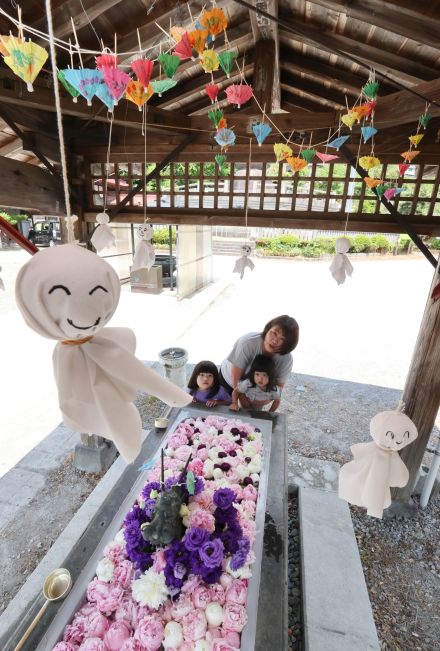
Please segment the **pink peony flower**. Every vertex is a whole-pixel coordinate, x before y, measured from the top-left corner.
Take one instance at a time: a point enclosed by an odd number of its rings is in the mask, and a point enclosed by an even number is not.
[[[173,605],[171,611],[172,618],[176,621],[180,622],[183,618],[186,615],[193,610],[194,607],[192,599],[190,595],[181,593],[177,601]],[[196,590],[200,589],[197,586]]]
[[[133,638],[128,638],[130,639],[125,640],[120,650],[121,651],[145,651],[145,647],[137,640]]]
[[[105,647],[106,651],[120,651],[121,647],[125,641],[130,637],[130,629],[124,621],[117,622],[113,622],[110,626],[104,637]]]
[[[160,573],[164,570],[166,566],[165,551],[164,549],[158,549],[153,555],[154,559],[153,564],[153,568],[156,572]]]
[[[108,629],[110,624],[107,618],[101,613],[97,610],[95,610],[87,617],[87,635],[90,637],[94,637],[102,639],[104,635]]]
[[[213,515],[207,511],[202,509],[198,509],[190,515],[189,522],[189,527],[196,527],[206,529],[209,533],[213,533],[215,529],[215,519]]]
[[[131,561],[127,560],[122,560],[124,561],[118,563],[115,568],[114,573],[113,579],[114,583],[121,585],[124,589],[128,588],[131,582],[133,575],[133,565]]]
[[[197,608],[205,609],[208,604],[212,601],[212,594],[210,589],[206,585],[201,585],[194,590],[193,594],[193,598],[194,606]]]
[[[106,546],[104,550],[105,556],[113,562],[118,563],[125,560],[127,556],[125,549],[120,545],[113,541]]]
[[[157,651],[162,645],[164,634],[164,627],[159,616],[152,616],[141,619],[138,624],[134,637],[137,640],[149,651]]]
[[[193,451],[192,447],[188,446],[189,445],[184,445],[175,450],[175,458],[186,462],[189,456]]]
[[[201,579],[197,575],[193,575],[191,574],[186,581],[183,586],[181,590],[182,593],[189,593],[191,594],[197,587],[201,583]]]
[[[219,582],[220,580],[220,585],[226,590],[232,583],[234,579],[228,574],[224,572],[223,572],[220,577]]]
[[[203,462],[198,458],[192,460],[189,464],[188,469],[192,471],[195,475],[200,476],[204,475],[203,474]]]
[[[171,436],[168,442],[168,446],[173,449],[176,449],[182,446],[187,446],[188,442],[188,439],[184,432],[177,432]]]
[[[226,641],[233,647],[236,648],[240,648],[240,635],[237,631],[224,630],[223,632],[223,636]]]
[[[86,634],[87,630],[87,620],[83,617],[76,617],[71,624],[66,626],[64,630],[63,641],[79,645],[83,640]]]
[[[200,459],[202,461],[206,461],[206,460],[208,457],[208,452],[206,448],[202,448],[198,450],[196,454],[199,460]]]
[[[226,603],[245,604],[246,600],[248,585],[248,581],[244,579],[239,580],[234,580],[228,588],[226,592]]]
[[[250,484],[248,485],[242,489],[242,498],[245,500],[251,500],[255,502],[257,501],[258,496],[258,492],[254,486]]]
[[[245,607],[241,604],[231,603],[226,602],[224,609],[224,622],[223,622],[225,629],[233,631],[241,632],[245,625],[247,621],[247,616]]]
[[[249,500],[245,500],[241,503],[241,507],[244,513],[251,517],[255,516],[256,507],[255,502]]]
[[[182,618],[183,633],[185,641],[195,641],[204,637],[207,629],[207,621],[204,612],[200,610],[193,610]]]
[[[92,637],[85,640],[84,641],[79,648],[79,651],[107,651],[107,648],[104,642],[100,638]]]
[[[212,651],[239,651],[240,647],[234,647],[229,644],[226,639],[222,638],[218,638],[213,641],[212,646]]]
[[[226,597],[225,596],[225,589],[218,583],[210,586],[211,592],[211,601],[217,603],[218,603],[222,606],[224,605]]]
[[[106,614],[109,614],[117,609],[122,603],[124,593],[124,589],[121,585],[115,584],[109,584],[104,582],[98,581],[99,585],[97,585],[95,591],[97,608],[102,612]]]
[[[253,545],[255,538],[255,522],[244,518],[240,518],[240,526],[243,532],[243,536],[249,539],[251,547]]]
[[[74,645],[69,642],[59,642],[53,647],[52,651],[77,651],[78,647]]]
[[[138,618],[138,610],[137,606],[132,599],[128,598],[124,598],[120,606],[116,610],[114,614],[115,621],[121,621],[125,622],[130,629],[135,629]]]

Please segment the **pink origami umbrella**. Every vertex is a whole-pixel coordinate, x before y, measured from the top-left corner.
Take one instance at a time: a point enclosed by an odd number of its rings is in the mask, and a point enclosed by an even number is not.
[[[95,60],[97,69],[102,70],[107,67],[116,68],[117,64],[117,58],[114,54],[104,53],[94,58]]]
[[[103,79],[115,101],[115,105],[117,105],[118,101],[124,94],[128,84],[131,80],[130,75],[117,68],[105,66],[101,68],[103,75]]]
[[[138,59],[131,62],[131,67],[136,75],[138,80],[143,84],[144,88],[148,88],[150,81],[153,69],[153,62],[148,59]]]
[[[192,58],[192,46],[189,39],[187,31],[182,36],[180,41],[177,43],[173,53],[174,54],[180,57],[181,60]]]
[[[238,109],[243,104],[250,100],[253,95],[253,91],[251,86],[246,84],[231,84],[226,90],[227,99],[230,104],[237,104]]]
[[[329,154],[318,152],[317,151],[316,155],[321,161],[323,163],[327,163],[340,157],[337,155]]]

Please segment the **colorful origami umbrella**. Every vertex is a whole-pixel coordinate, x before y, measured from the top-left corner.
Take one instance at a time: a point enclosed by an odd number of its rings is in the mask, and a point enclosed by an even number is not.
[[[422,128],[426,129],[427,126],[432,117],[433,116],[428,113],[425,113],[419,117],[419,124]]]
[[[246,84],[232,84],[225,90],[227,98],[229,104],[237,104],[238,109],[243,104],[250,100],[253,95],[253,91],[251,86]]]
[[[362,127],[361,128],[361,132],[365,143],[379,131],[375,128],[371,126],[364,126]]]
[[[322,152],[317,152],[316,155],[321,161],[323,163],[327,163],[331,161],[339,158],[339,156],[331,154],[321,153]]]
[[[359,159],[359,163],[364,169],[368,170],[375,167],[379,166],[381,164],[380,160],[376,157],[372,156],[364,156]]]
[[[74,103],[77,103],[77,99],[80,94],[78,90],[73,87],[66,79],[64,73],[66,71],[60,70],[59,69],[57,75],[58,79],[64,87],[69,93],[72,97]]]
[[[379,184],[378,186],[377,184],[376,191],[377,195],[382,196],[385,192],[389,186],[384,184]]]
[[[410,165],[405,163],[401,163],[403,164],[398,164],[399,174],[399,175],[403,177],[406,171],[409,169]]]
[[[151,85],[154,91],[154,92],[158,93],[158,97],[162,97],[162,93],[176,86],[177,81],[172,79],[164,79],[162,80],[157,80],[152,82]]]
[[[181,26],[178,25],[174,25],[170,30],[170,34],[173,39],[176,43],[179,43],[183,37],[183,36],[186,32],[185,28]]]
[[[13,71],[16,75],[26,82],[28,91],[33,93],[33,87],[32,82],[34,81],[48,57],[47,51],[37,44],[30,41],[25,42],[20,39],[16,39],[12,36],[7,44],[8,51],[8,55],[4,57],[4,61]]]
[[[341,136],[335,139],[328,143],[327,142],[327,146],[334,148],[338,150],[350,137],[350,135],[344,135],[346,136]]]
[[[407,161],[411,162],[420,152],[420,150],[409,150],[405,152],[403,152],[400,154],[402,158],[404,158],[405,161]]]
[[[91,101],[103,79],[103,75],[102,72],[95,69],[80,68],[80,69],[64,69],[64,75],[67,81],[87,100],[87,104],[91,107]]]
[[[317,152],[314,149],[310,148],[309,149],[301,150],[299,154],[301,158],[303,158],[307,163],[311,163]]]
[[[368,176],[364,177],[364,179],[367,186],[371,189],[372,189],[384,183],[384,181],[379,179],[375,179]]]
[[[207,30],[196,29],[188,33],[189,42],[191,43],[192,47],[199,55],[205,50],[208,34]]]
[[[214,137],[217,143],[223,148],[234,144],[236,137],[234,132],[230,129],[220,129]]]
[[[351,129],[357,120],[357,116],[351,113],[350,113],[342,115],[341,117],[341,121],[347,126]]]
[[[108,108],[109,112],[113,112],[115,104],[115,99],[111,93],[109,88],[106,83],[101,83],[96,90],[95,94]]]
[[[227,156],[223,154],[218,154],[216,155],[215,156],[215,160],[217,164],[220,168],[224,165],[227,160]]]
[[[280,162],[285,159],[292,155],[292,150],[289,146],[284,144],[285,143],[274,143],[273,147],[277,162]]]
[[[218,95],[218,93],[219,89],[217,84],[212,83],[205,86],[205,89],[211,101],[211,103],[214,103]]]
[[[368,104],[364,104],[357,106],[353,107],[351,110],[351,114],[355,116],[358,122],[362,119],[362,118],[367,117],[371,114],[372,110],[370,103],[366,103]]]
[[[263,122],[264,123],[257,123],[252,126],[252,129],[257,140],[260,147],[264,141],[269,135],[273,129],[269,125]]]
[[[117,58],[114,54],[104,53],[94,58],[95,60],[97,69],[102,70],[107,67],[111,67],[116,68],[117,66]]]
[[[158,60],[160,63],[163,71],[165,75],[169,78],[173,78],[174,75],[177,69],[180,64],[181,60],[179,56],[166,53],[158,55]]]
[[[148,88],[150,81],[153,69],[153,62],[148,59],[135,59],[131,64],[131,68],[137,76],[138,81],[143,84],[144,88]]]
[[[209,111],[208,112],[208,118],[211,120],[216,128],[219,122],[223,117],[223,112],[219,109],[213,109]]]
[[[146,90],[142,83],[138,81],[132,81],[128,83],[126,90],[126,99],[132,102],[137,105],[140,111],[142,110],[142,106],[150,99],[154,92],[151,83]]]
[[[394,197],[400,194],[403,190],[403,188],[394,187],[392,188],[386,189],[384,193],[385,198],[389,200],[393,199]]]
[[[369,81],[362,89],[363,94],[369,99],[375,99],[377,95],[379,88],[379,82],[373,81]]]
[[[103,66],[101,70],[103,75],[104,82],[108,87],[111,94],[115,101],[115,105],[117,105],[118,101],[124,94],[127,86],[131,79],[129,75],[120,69],[113,67]]]
[[[3,56],[7,56],[9,53],[9,48],[12,41],[15,41],[23,44],[25,42],[23,39],[17,38],[11,35],[0,35],[0,52]]]
[[[205,72],[211,73],[219,69],[219,59],[217,53],[213,50],[204,50],[200,56],[200,62]]]
[[[417,134],[409,136],[409,140],[412,145],[417,146],[423,138],[424,136],[423,132],[422,134]]]
[[[188,36],[188,32],[184,32],[181,38],[176,45],[174,49],[173,54],[177,56],[182,60],[184,60],[192,58],[192,46]]]
[[[221,9],[215,7],[210,10],[204,11],[200,19],[200,22],[203,28],[205,28],[214,40],[215,36],[219,34],[226,29],[227,25],[227,21],[226,17],[224,13]]]
[[[222,128],[227,128],[227,122],[225,118],[223,116],[219,121],[217,125],[217,130],[224,129]]]
[[[291,156],[286,159],[286,161],[289,165],[294,173],[306,167],[308,162],[304,159],[300,157],[291,157]]]
[[[232,50],[228,51],[224,51],[218,54],[220,66],[227,76],[229,78],[235,61],[238,55],[238,50]]]

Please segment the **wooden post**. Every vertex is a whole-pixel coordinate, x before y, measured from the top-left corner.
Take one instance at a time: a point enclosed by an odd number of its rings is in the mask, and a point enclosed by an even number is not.
[[[440,281],[440,263],[438,263],[429,294],[403,393],[402,400],[405,404],[405,412],[415,424],[418,430],[418,437],[413,443],[402,450],[401,457],[409,470],[410,476],[407,486],[401,489],[393,489],[392,494],[394,502],[407,502],[410,498],[418,478],[420,465],[431,434],[440,404],[440,300],[434,301],[431,297],[432,291]]]

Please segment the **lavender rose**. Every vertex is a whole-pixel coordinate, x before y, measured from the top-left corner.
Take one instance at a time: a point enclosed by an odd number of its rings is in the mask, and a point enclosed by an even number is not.
[[[214,540],[205,542],[201,547],[199,552],[201,561],[206,567],[210,568],[214,568],[218,566],[222,563],[224,555],[224,545],[220,539],[214,539]]]

